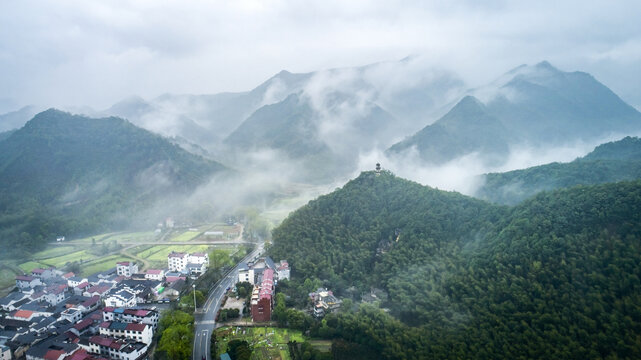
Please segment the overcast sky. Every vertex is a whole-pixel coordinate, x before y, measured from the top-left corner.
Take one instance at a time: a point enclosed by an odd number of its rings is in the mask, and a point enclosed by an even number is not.
[[[460,74],[470,86],[480,85],[522,63],[535,63],[545,59],[563,70],[580,70],[589,72],[639,109],[641,104],[641,1],[452,1],[382,1],[332,0],[310,1],[291,0],[277,1],[169,1],[159,0],[113,1],[22,0],[0,2],[0,101],[14,100],[16,106],[33,103],[48,106],[88,105],[100,110],[123,98],[134,94],[149,98],[165,93],[208,93],[249,90],[284,68],[295,73],[335,67],[344,67],[400,59],[408,55],[421,55],[425,60]]]

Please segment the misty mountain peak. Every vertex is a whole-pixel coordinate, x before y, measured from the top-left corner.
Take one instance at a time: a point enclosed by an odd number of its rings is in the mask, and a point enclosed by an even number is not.
[[[446,116],[451,118],[452,117],[459,117],[474,116],[486,112],[485,106],[480,100],[473,96],[467,95],[456,104],[452,109]]]
[[[536,68],[541,69],[556,71],[558,71],[558,69],[551,65],[547,60],[543,60],[535,65]]]

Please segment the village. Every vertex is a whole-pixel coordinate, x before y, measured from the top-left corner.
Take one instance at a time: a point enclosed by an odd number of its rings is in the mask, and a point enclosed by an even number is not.
[[[14,290],[0,300],[0,359],[55,360],[148,359],[162,310],[193,289],[188,285],[208,271],[210,263],[209,254],[201,252],[189,253],[171,251],[167,256],[167,268],[139,271],[139,265],[132,261],[117,262],[113,268],[84,277],[70,272],[64,272],[53,267],[33,269],[29,274],[16,276]],[[273,261],[270,256],[260,257],[256,256],[248,261],[239,263],[233,275],[233,283],[250,285],[244,299],[238,299],[238,288],[227,288],[222,294],[221,308],[215,310],[216,327],[245,313],[250,323],[270,323],[273,315],[275,288],[279,281],[289,280],[291,270],[287,260]],[[310,294],[315,306],[309,311],[318,318],[340,306],[340,301],[325,289]]]
[[[194,279],[206,272],[209,265],[209,255],[205,253],[182,253],[172,252],[167,257],[167,269],[150,269],[140,273],[135,262],[117,262],[113,268],[85,277],[77,276],[72,272],[65,273],[55,268],[35,268],[27,275],[16,276],[16,289],[0,300],[0,308],[3,314],[0,320],[0,359],[54,359],[61,360],[124,359],[129,360],[146,358],[160,315],[156,303],[164,303],[177,300],[189,279]]]

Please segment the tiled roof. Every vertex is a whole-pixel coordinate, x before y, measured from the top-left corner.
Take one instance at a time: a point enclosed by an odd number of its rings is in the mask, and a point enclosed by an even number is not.
[[[137,323],[130,323],[126,325],[126,330],[141,332],[145,330],[145,328],[149,325]]]
[[[34,313],[33,311],[25,310],[17,310],[13,315],[13,317],[25,318],[26,319],[30,318]]]
[[[15,277],[16,280],[25,281],[31,281],[35,278],[31,276],[21,275],[20,275]]]
[[[81,330],[85,329],[93,324],[93,321],[89,319],[84,319],[73,326],[75,329],[80,331]]]

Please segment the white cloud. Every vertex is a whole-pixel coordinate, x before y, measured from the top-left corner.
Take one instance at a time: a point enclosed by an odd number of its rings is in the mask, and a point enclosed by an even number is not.
[[[394,1],[390,2],[348,1],[180,1],[163,0],[92,2],[76,0],[6,1],[0,4],[0,75],[5,85],[0,92],[0,98],[15,98],[22,103],[43,103],[49,105],[90,105],[101,108],[133,93],[149,98],[164,93],[209,93],[250,89],[281,69],[299,72],[393,60],[412,54],[421,54],[438,64],[460,73],[472,84],[483,84],[514,65],[547,59],[567,70],[588,68],[607,84],[612,82],[634,97],[633,91],[614,80],[619,76],[641,84],[641,74],[612,73],[611,67],[623,62],[633,62],[639,68],[638,44],[641,38],[637,19],[641,6],[638,1],[552,2],[491,1],[481,3],[473,1]]]

